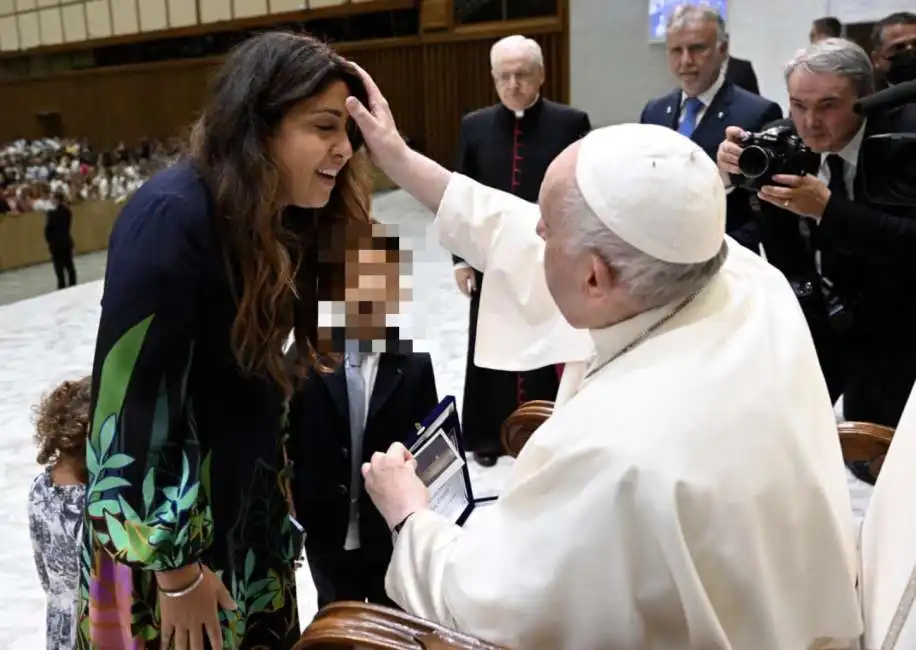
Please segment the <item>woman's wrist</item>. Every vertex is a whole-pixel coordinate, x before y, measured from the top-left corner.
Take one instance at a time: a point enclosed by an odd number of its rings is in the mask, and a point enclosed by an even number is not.
[[[158,586],[165,591],[181,591],[191,585],[198,577],[202,570],[200,563],[195,563],[173,570],[156,572],[156,578]]]

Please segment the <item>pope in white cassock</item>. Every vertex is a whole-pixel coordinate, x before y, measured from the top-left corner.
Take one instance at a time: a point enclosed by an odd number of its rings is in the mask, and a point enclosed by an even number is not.
[[[834,416],[806,323],[788,283],[773,267],[725,237],[725,194],[716,166],[696,144],[668,129],[640,124],[599,128],[560,155],[546,173],[538,207],[450,172],[408,148],[399,136],[386,102],[369,78],[369,111],[351,97],[347,104],[377,163],[396,183],[436,213],[435,227],[444,246],[484,272],[479,327],[487,330],[475,357],[478,365],[516,371],[568,362],[554,415],[537,430],[517,460],[508,487],[478,523],[464,530],[427,509],[428,496],[403,445],[375,455],[363,468],[369,493],[397,536],[386,583],[389,596],[410,612],[501,645],[525,650],[664,649],[796,650],[842,646],[861,634],[861,615],[857,604],[854,524]]]

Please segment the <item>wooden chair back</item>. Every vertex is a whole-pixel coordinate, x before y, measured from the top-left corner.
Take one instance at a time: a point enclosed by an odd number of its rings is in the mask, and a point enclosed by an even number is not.
[[[876,482],[894,434],[894,429],[886,426],[863,422],[844,422],[837,427],[844,459],[847,465],[857,478],[872,485]]]
[[[363,650],[503,650],[502,648],[395,609],[361,602],[344,601],[331,604],[322,609],[304,632],[293,650],[303,650],[313,648],[351,648]]]
[[[512,457],[517,457],[528,440],[537,428],[553,414],[554,402],[545,400],[533,400],[525,403],[518,407],[504,422],[501,427],[500,436],[502,445],[505,452]]]

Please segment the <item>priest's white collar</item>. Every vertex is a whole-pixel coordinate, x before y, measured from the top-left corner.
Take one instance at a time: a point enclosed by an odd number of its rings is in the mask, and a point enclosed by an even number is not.
[[[540,94],[538,94],[530,104],[524,108],[520,110],[512,111],[516,118],[520,119],[525,116],[526,111],[530,110],[533,106],[537,104],[540,99]]]

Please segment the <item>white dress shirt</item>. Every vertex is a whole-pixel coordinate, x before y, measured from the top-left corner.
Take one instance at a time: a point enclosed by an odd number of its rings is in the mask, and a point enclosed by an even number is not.
[[[844,161],[844,179],[848,195],[851,200],[854,199],[854,180],[856,175],[860,149],[863,141],[866,124],[864,120],[862,125],[856,134],[844,148],[838,152],[834,152]],[[831,173],[827,161],[829,153],[821,153],[821,165],[817,177],[824,184],[829,186],[831,179]]]
[[[360,373],[363,379],[365,388],[363,414],[364,412],[363,435],[372,393],[377,375],[379,360],[379,353],[364,353],[362,357],[362,362],[360,366]],[[359,535],[359,502],[360,492],[353,492],[350,496],[350,512],[349,523],[344,546],[345,550],[355,550],[360,548]],[[362,464],[362,454],[356,453],[356,450],[351,450],[351,469],[359,470]],[[348,383],[348,399],[350,398]]]
[[[714,83],[705,91],[696,96],[703,105],[697,116],[695,128],[699,128],[706,114],[709,107],[716,96],[721,89],[725,82],[724,68]],[[687,94],[682,91],[681,96],[678,120],[678,128],[684,119],[684,105],[688,99]]]

